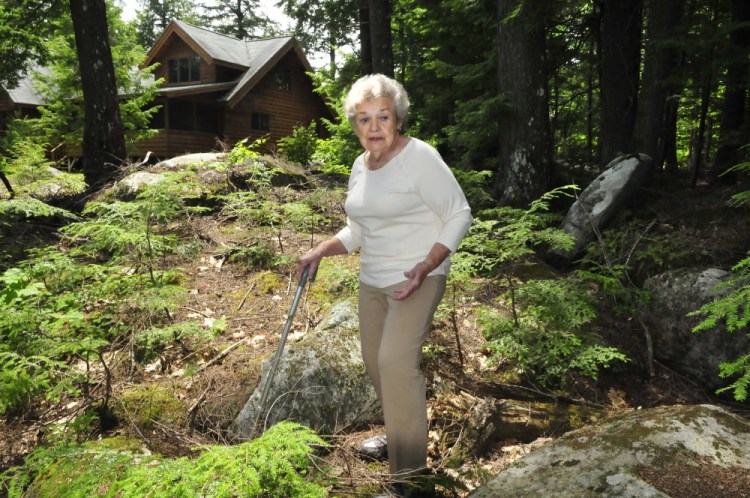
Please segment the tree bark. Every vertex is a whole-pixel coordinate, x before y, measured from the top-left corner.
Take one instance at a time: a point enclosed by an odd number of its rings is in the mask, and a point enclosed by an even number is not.
[[[720,142],[710,172],[710,178],[715,181],[727,173],[727,169],[739,162],[738,152],[739,148],[747,144],[750,138],[743,129],[746,120],[745,109],[747,101],[748,70],[750,66],[747,55],[750,50],[750,3],[746,0],[731,0],[731,12],[733,28],[730,34],[729,53],[731,58],[727,66],[725,81],[725,91],[720,124]],[[726,182],[734,179],[726,176]]]
[[[96,189],[115,179],[120,165],[126,158],[126,146],[118,99],[116,82],[109,39],[105,0],[70,0],[70,4],[78,56],[84,104],[84,127],[82,167],[85,179],[90,189]]]
[[[507,108],[499,117],[499,162],[495,186],[495,197],[498,204],[524,207],[548,189],[552,149],[550,133],[547,78],[545,63],[545,35],[542,9],[529,3],[518,0],[498,0],[498,92],[508,98]]]
[[[0,180],[4,185],[8,192],[11,199],[15,197],[15,192],[12,187],[6,175],[1,171],[0,172]]]
[[[365,74],[369,74],[373,72],[373,61],[369,14],[369,0],[358,0],[359,8],[359,16],[360,30],[359,34],[360,48],[360,56],[363,66],[363,71]]]
[[[666,157],[668,144],[675,137],[669,137],[671,116],[674,109],[674,103],[669,99],[678,93],[678,88],[674,81],[679,68],[679,53],[672,41],[681,22],[684,2],[680,0],[650,0],[647,4],[647,33],[648,39],[645,46],[644,66],[636,120],[634,143],[634,151],[646,153],[653,159],[655,169],[661,169]]]
[[[368,0],[369,14],[369,23],[372,54],[372,70],[376,73],[381,73],[390,77],[394,76],[393,56],[391,26],[391,9],[390,0]]]
[[[599,0],[602,16],[600,78],[601,94],[602,120],[601,130],[602,162],[605,165],[620,154],[633,152],[633,132],[636,116],[639,81],[641,38],[641,0]]]

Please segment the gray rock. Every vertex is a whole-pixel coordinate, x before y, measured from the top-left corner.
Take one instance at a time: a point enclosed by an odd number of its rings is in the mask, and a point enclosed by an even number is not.
[[[164,175],[142,171],[132,174],[120,180],[111,188],[109,194],[120,200],[133,200],[145,187],[165,180]]]
[[[582,193],[566,214],[562,227],[564,231],[574,237],[574,245],[569,251],[549,251],[552,257],[570,261],[581,253],[587,244],[595,240],[595,229],[601,231],[622,206],[644,183],[647,179],[652,166],[652,159],[644,154],[619,157],[608,164],[605,171],[594,180]]]
[[[260,419],[262,427],[266,428],[282,420],[292,420],[312,428],[320,434],[332,434],[352,424],[370,422],[382,422],[382,412],[374,390],[366,374],[361,354],[358,331],[358,320],[355,307],[349,302],[342,302],[334,307],[325,321],[296,344],[287,344],[279,361],[279,365],[271,384],[265,410]],[[230,435],[241,440],[256,436],[262,431],[259,427],[256,434],[253,426],[261,408],[259,404],[262,389],[267,379],[272,358],[263,362],[261,381],[229,429]]]
[[[710,466],[750,469],[750,422],[719,407],[710,405],[681,406],[677,405],[634,411],[611,418],[599,425],[587,427],[567,434],[553,442],[515,461],[490,481],[471,494],[471,498],[520,497],[538,498],[550,496],[584,498],[590,497],[627,498],[670,498],[647,481],[648,470],[666,473],[671,466]]]
[[[750,350],[750,339],[747,334],[739,332],[728,333],[724,325],[720,324],[709,330],[693,333],[692,329],[703,319],[699,316],[688,316],[688,314],[717,297],[716,285],[728,277],[730,273],[719,269],[678,269],[649,278],[644,284],[644,288],[653,294],[647,317],[652,338],[655,357],[677,371],[689,377],[710,389],[717,389],[729,384],[718,377],[720,363],[733,360],[741,354]]]
[[[219,161],[223,160],[227,156],[227,153],[196,153],[179,156],[159,162],[156,166],[157,168],[174,169],[178,169],[188,165]]]

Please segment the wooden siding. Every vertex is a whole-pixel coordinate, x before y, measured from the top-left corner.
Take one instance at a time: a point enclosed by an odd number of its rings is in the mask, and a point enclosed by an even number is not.
[[[190,153],[209,152],[218,149],[217,138],[216,134],[196,132],[192,131],[168,130],[163,130],[155,137],[146,140],[140,141],[134,147],[135,150],[129,154],[139,157],[143,157],[149,150],[155,158],[163,159]]]
[[[312,82],[306,74],[303,65],[295,55],[288,53],[274,69],[270,71],[236,107],[227,110],[224,132],[231,144],[247,136],[254,140],[267,135],[269,148],[274,148],[279,139],[291,135],[294,128],[301,125],[307,125],[310,121],[323,117],[330,117],[330,113],[319,96],[313,92]],[[270,132],[264,132],[251,129],[251,113],[262,113],[270,115]],[[280,68],[287,68],[291,70],[291,90],[280,89],[276,82],[275,71]]]
[[[201,58],[201,75],[200,82],[170,83],[168,79],[168,60],[191,57],[197,55],[193,49],[177,36],[172,36],[165,46],[163,50],[159,55],[159,60],[160,64],[154,72],[155,78],[164,78],[164,86],[181,86],[199,83],[203,84],[216,82],[216,66],[208,63]]]

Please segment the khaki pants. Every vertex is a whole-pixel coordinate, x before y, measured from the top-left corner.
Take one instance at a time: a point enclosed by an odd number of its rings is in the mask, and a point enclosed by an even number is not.
[[[423,344],[430,329],[435,311],[445,291],[446,276],[428,276],[417,291],[405,300],[397,301],[391,298],[393,290],[403,287],[403,283],[380,289],[360,283],[359,305],[360,336],[362,352],[367,372],[374,386],[383,408],[387,438],[389,465],[391,474],[417,473],[426,469],[428,425],[426,409],[426,390],[425,379],[420,368]]]

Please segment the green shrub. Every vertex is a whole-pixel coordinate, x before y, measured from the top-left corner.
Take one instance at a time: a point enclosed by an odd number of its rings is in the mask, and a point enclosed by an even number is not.
[[[722,292],[723,296],[693,312],[692,315],[701,315],[705,317],[692,331],[697,332],[705,331],[717,325],[721,321],[725,322],[728,333],[739,333],[744,332],[750,335],[750,252],[732,268],[732,274],[729,279],[719,284],[717,290]],[[720,364],[719,378],[734,378],[733,383],[717,392],[732,391],[734,398],[739,401],[747,401],[750,387],[750,352],[742,352],[739,357],[732,361]],[[750,205],[750,189],[733,195],[731,201],[737,206],[745,206]],[[750,172],[750,162],[742,162],[731,168],[728,172]],[[750,145],[744,147],[746,152]]]
[[[281,422],[253,441],[231,446],[209,446],[196,450],[197,456],[172,459],[140,452],[136,444],[112,440],[38,449],[27,458],[23,466],[12,468],[0,475],[0,485],[4,484],[10,498],[25,496],[42,496],[136,498],[155,496],[190,498],[208,497],[217,498],[225,497],[310,498],[327,496],[326,487],[331,480],[330,476],[312,463],[311,458],[315,447],[323,447],[328,445],[309,429],[291,422]]]
[[[307,165],[311,160],[316,148],[317,136],[316,127],[317,129],[317,122],[313,121],[306,126],[298,126],[294,128],[291,136],[281,138],[277,145],[281,155],[289,161],[303,165]]]
[[[495,362],[510,363],[521,376],[535,380],[545,387],[558,387],[565,386],[570,373],[574,371],[586,377],[597,379],[600,368],[606,368],[616,361],[627,361],[626,356],[614,348],[603,346],[595,335],[587,331],[587,327],[596,315],[588,300],[586,293],[578,282],[561,279],[551,280],[532,280],[515,290],[515,313],[485,312],[479,321]],[[507,301],[509,297],[507,294],[501,297]]]
[[[229,257],[230,262],[241,264],[250,271],[265,270],[270,270],[276,268],[282,260],[274,245],[268,242],[261,241],[239,249],[233,248],[231,255]]]

